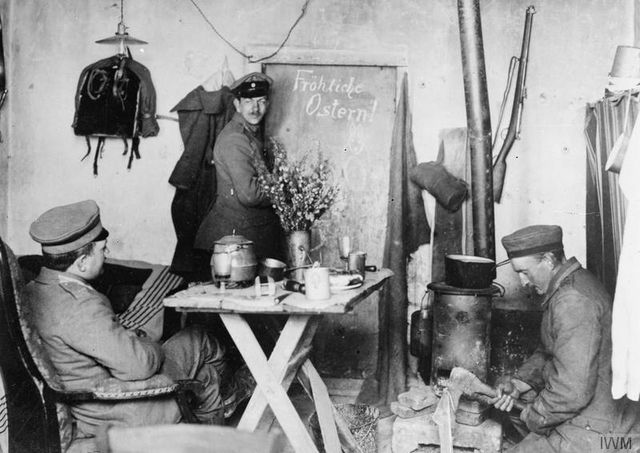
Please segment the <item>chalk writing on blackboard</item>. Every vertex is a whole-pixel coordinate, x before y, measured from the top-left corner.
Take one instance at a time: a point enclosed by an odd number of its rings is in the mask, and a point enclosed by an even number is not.
[[[318,75],[313,69],[297,69],[292,90],[293,92],[309,93],[304,112],[309,116],[327,117],[337,120],[360,123],[365,122],[373,123],[378,103],[377,99],[366,96],[365,105],[354,105],[345,103],[345,97],[349,100],[360,100],[361,94],[365,92],[365,84],[352,76],[345,80],[337,77],[326,77],[322,74]]]
[[[382,259],[386,228],[386,213],[388,193],[391,137],[395,116],[395,93],[397,77],[395,68],[371,66],[280,64],[268,64],[265,71],[274,81],[270,95],[271,105],[267,120],[266,135],[278,138],[293,157],[314,156],[321,152],[331,162],[337,184],[341,187],[341,195],[334,205],[314,227],[312,246],[317,253],[312,259],[320,259],[318,254],[322,253],[322,263],[329,265],[340,265],[336,243],[339,235],[349,235],[359,249],[368,252],[367,261],[380,265]]]

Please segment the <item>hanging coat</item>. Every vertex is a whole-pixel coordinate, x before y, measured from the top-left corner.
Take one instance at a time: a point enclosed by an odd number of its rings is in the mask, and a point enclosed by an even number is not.
[[[205,91],[201,85],[186,95],[172,110],[178,112],[181,136],[184,144],[184,150],[171,175],[169,181],[176,189],[171,209],[173,223],[177,239],[177,243],[172,261],[171,271],[183,276],[189,280],[204,278],[209,270],[208,255],[193,249],[196,232],[215,199],[216,189],[216,174],[213,162],[213,147],[219,134],[235,113],[233,102],[234,96],[226,85],[216,91]]]

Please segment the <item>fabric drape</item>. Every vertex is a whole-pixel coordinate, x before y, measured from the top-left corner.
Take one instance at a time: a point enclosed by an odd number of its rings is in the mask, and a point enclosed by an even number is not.
[[[379,307],[379,344],[376,376],[377,382],[377,392],[372,389],[371,381],[366,383],[358,400],[386,407],[397,399],[397,395],[406,390],[407,341],[407,277],[406,266],[409,255],[421,245],[430,242],[430,230],[426,217],[421,191],[415,184],[410,181],[408,171],[417,164],[411,129],[411,116],[408,103],[408,81],[405,73],[402,83],[393,131],[390,158],[390,181],[387,214],[387,227],[383,260],[383,267],[390,269],[395,273],[382,292]]]
[[[625,395],[633,401],[638,401],[640,396],[640,344],[637,340],[636,330],[640,322],[640,305],[637,300],[638,289],[636,281],[640,267],[640,178],[640,116],[638,116],[634,126],[619,177],[619,186],[627,200],[626,218],[624,225],[624,238],[618,264],[618,271],[612,318],[612,396],[619,399]]]
[[[587,266],[602,281],[609,292],[614,295],[612,318],[612,394],[615,399],[625,397],[637,402],[640,395],[640,347],[634,333],[640,323],[640,306],[637,302],[637,271],[640,266],[640,185],[638,177],[640,173],[640,130],[638,93],[629,91],[608,97],[588,106],[585,129],[587,144],[587,166],[588,170],[587,189]],[[616,140],[626,130],[629,140],[620,174],[606,171],[605,164]],[[628,100],[630,106],[628,116],[626,111]]]
[[[587,147],[587,187],[586,212],[587,256],[586,267],[598,277],[610,294],[615,292],[622,237],[626,211],[625,200],[618,183],[618,174],[606,171],[605,164],[615,141],[625,130],[625,117],[627,117],[627,130],[631,129],[639,110],[637,95],[626,93],[626,94],[609,97],[588,106],[586,117],[585,132]],[[629,115],[626,115],[627,96],[631,96]]]

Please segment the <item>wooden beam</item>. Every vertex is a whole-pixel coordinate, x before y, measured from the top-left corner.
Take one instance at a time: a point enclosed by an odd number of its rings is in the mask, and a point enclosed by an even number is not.
[[[364,66],[392,66],[401,67],[408,66],[407,48],[400,48],[396,51],[383,51],[367,52],[343,50],[323,49],[315,49],[303,47],[290,47],[288,46],[281,49],[277,54],[260,63],[294,64],[335,65]],[[252,56],[255,60],[271,54],[277,49],[271,46],[251,46],[246,48],[245,53]]]

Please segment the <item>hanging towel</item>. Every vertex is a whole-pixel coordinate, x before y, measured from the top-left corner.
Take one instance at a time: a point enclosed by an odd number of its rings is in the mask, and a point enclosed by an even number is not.
[[[640,324],[640,306],[637,282],[640,265],[640,117],[638,114],[629,141],[629,145],[620,173],[619,183],[628,203],[618,270],[612,317],[612,396],[616,399],[625,396],[634,401],[638,401],[640,394],[640,343],[635,332]]]

